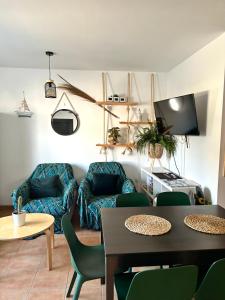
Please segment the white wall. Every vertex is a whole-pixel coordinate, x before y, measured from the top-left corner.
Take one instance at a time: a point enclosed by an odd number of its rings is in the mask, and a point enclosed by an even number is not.
[[[81,123],[79,130],[73,135],[64,137],[57,134],[51,129],[51,114],[54,110],[62,91],[58,91],[58,99],[44,99],[44,84],[48,76],[47,70],[33,69],[24,69],[0,68],[0,179],[0,204],[11,204],[10,195],[13,188],[20,184],[27,176],[29,176],[37,164],[45,162],[67,162],[73,165],[75,177],[79,180],[85,173],[90,163],[94,161],[105,161],[104,156],[99,154],[100,148],[96,147],[96,143],[103,142],[102,138],[103,134],[103,113],[100,108],[85,101],[78,97],[69,95],[75,109],[79,115]],[[96,99],[102,100],[101,72],[95,71],[82,71],[60,70],[58,72],[77,87],[85,91]],[[109,151],[108,160],[114,159],[122,162],[128,175],[136,180],[139,176],[140,163],[144,165],[149,164],[145,156],[141,157],[135,154],[126,156],[121,154],[123,149],[118,149],[113,152]],[[137,89],[133,83],[132,93],[134,100],[142,103],[141,109],[147,111],[150,97],[150,88],[149,84],[150,80],[149,73],[137,73],[135,74]],[[109,72],[114,92],[121,94],[127,93],[127,72]],[[30,108],[35,114],[31,118],[18,118],[15,112],[20,103],[23,89],[25,92],[27,101]],[[165,95],[165,79],[163,74],[157,75],[156,94],[157,98],[163,98]],[[119,114],[121,120],[126,120],[126,109],[117,107],[112,110]],[[57,76],[57,71],[54,71],[53,78],[59,83],[60,81]],[[117,125],[115,121],[113,125]]]
[[[224,87],[223,96],[224,100],[223,105],[222,118],[221,137],[220,156],[219,179],[218,184],[218,204],[224,207],[225,209],[225,196],[224,198],[225,192],[225,75],[224,77]],[[225,72],[225,67],[224,70]]]
[[[182,175],[194,180],[202,185],[208,200],[212,200],[213,203],[217,203],[219,164],[221,131],[223,99],[224,76],[225,56],[225,34],[224,34],[206,46],[170,71],[167,75],[167,96],[171,97],[195,92],[198,114],[198,118],[201,135],[196,137],[190,137],[190,148],[187,150],[185,144],[180,143],[176,157],[178,165],[181,170]],[[174,168],[173,163],[171,168]]]

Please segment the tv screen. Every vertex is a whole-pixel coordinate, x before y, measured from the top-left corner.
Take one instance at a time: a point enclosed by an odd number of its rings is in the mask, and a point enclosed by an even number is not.
[[[199,135],[199,131],[198,126],[196,111],[194,95],[192,93],[187,95],[181,96],[167,99],[162,101],[154,102],[154,106],[157,126],[160,133],[167,131],[166,132],[173,135]]]

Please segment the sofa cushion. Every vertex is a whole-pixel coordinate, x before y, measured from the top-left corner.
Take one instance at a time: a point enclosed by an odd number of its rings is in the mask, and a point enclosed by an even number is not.
[[[43,178],[34,178],[30,179],[30,198],[33,199],[43,198],[50,197],[57,197],[61,195],[61,185],[60,180],[58,175],[54,175],[56,176],[51,176]]]
[[[93,176],[92,188],[92,192],[95,196],[100,195],[112,195],[117,194],[119,176],[117,175],[112,174],[94,173]]]

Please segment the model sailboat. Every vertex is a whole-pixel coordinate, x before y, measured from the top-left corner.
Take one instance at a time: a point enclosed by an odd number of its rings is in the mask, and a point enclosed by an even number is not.
[[[22,100],[20,105],[17,111],[16,110],[18,117],[31,117],[33,113],[30,110],[26,101],[25,96],[23,91],[23,100]]]

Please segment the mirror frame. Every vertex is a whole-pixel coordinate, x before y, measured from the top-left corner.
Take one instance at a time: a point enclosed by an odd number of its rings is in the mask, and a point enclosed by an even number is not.
[[[51,121],[51,126],[55,133],[56,132],[58,135],[63,136],[69,136],[73,134],[78,130],[80,126],[80,122],[79,115],[75,112],[69,109],[60,109],[56,111],[52,114]],[[66,111],[72,113],[75,117],[77,121],[77,125],[73,132],[70,134],[64,134],[64,135],[59,133],[56,131],[55,130],[53,127],[53,120],[55,115],[59,112],[61,111]]]

